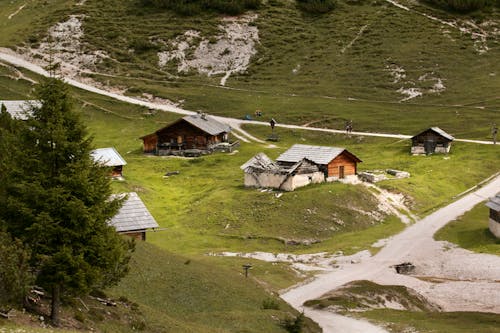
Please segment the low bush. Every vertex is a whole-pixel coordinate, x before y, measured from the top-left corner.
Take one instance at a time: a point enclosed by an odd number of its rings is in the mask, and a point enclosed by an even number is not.
[[[254,10],[259,8],[261,4],[261,0],[142,0],[142,4],[148,6],[153,6],[157,8],[163,8],[172,10],[179,14],[187,16],[192,16],[204,11],[214,11],[218,13],[232,15],[238,15],[243,13],[248,10]]]
[[[335,8],[336,4],[336,0],[296,0],[298,8],[305,12],[313,14],[322,14],[327,13],[331,11]]]
[[[262,303],[262,309],[269,310],[267,309],[274,310],[279,310],[279,303],[274,299],[270,297],[265,299],[264,299]]]
[[[457,12],[464,13],[473,12],[471,11],[479,10],[484,8],[496,6],[496,7],[500,7],[500,0],[425,0],[432,5]]]

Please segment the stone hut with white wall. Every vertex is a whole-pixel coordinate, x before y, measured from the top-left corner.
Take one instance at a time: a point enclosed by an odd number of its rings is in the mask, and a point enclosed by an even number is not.
[[[486,203],[486,206],[490,209],[489,212],[489,228],[492,233],[498,238],[500,238],[500,192],[499,192]]]
[[[306,186],[312,183],[320,183],[325,181],[325,176],[317,164],[305,158],[289,166],[284,166],[277,163],[263,153],[259,153],[240,167],[244,172],[244,183],[246,187],[267,188],[271,188],[286,191],[292,191],[300,187]]]

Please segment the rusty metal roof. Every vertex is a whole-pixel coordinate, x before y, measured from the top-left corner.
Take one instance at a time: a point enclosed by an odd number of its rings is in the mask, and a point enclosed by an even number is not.
[[[7,112],[14,118],[22,120],[26,120],[28,116],[30,110],[34,107],[41,107],[40,101],[36,100],[0,100],[0,108],[2,104],[5,105]]]
[[[278,157],[277,160],[279,162],[291,162],[295,163],[300,161],[305,158],[317,164],[322,165],[328,164],[330,162],[339,155],[345,150],[345,148],[322,146],[305,145],[301,144],[295,144],[289,149]]]
[[[110,225],[114,227],[119,232],[125,232],[139,230],[143,230],[151,228],[158,228],[159,226],[142,201],[135,191],[128,193],[124,193],[112,196],[115,197],[121,197],[128,196],[119,211],[108,223]]]
[[[112,147],[102,148],[96,149],[91,152],[91,155],[95,161],[102,164],[102,165],[110,167],[126,165],[126,161],[122,157],[116,150],[116,149]]]

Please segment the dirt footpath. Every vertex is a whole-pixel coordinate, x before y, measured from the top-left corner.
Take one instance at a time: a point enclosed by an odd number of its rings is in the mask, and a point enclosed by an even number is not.
[[[359,262],[344,263],[326,273],[318,275],[314,281],[290,290],[283,294],[282,298],[298,309],[302,309],[303,302],[320,297],[324,294],[346,283],[356,280],[370,280],[379,284],[394,285],[403,285],[411,288],[426,297],[429,301],[438,305],[445,311],[478,311],[500,313],[500,256],[480,254],[457,248],[450,248],[448,243],[434,241],[433,236],[436,231],[487,198],[493,196],[500,188],[500,175],[483,187],[442,208],[409,227],[401,233],[387,240],[386,244],[378,254],[372,257],[362,256]],[[370,330],[358,329],[349,321],[345,322],[346,326],[340,321],[336,320],[337,316],[324,311],[310,311],[306,309],[305,313],[314,317],[323,328],[325,333],[334,332],[377,332],[375,327]],[[416,265],[416,276],[397,275],[391,266],[403,262],[411,262]],[[324,312],[321,316],[314,312]]]

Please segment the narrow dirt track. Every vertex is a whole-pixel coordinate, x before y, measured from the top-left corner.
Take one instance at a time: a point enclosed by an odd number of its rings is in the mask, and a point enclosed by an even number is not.
[[[172,105],[149,102],[115,93],[104,90],[78,81],[74,79],[66,78],[62,78],[69,84],[78,88],[125,102],[167,112],[187,115],[196,113]],[[0,48],[0,60],[9,64],[26,69],[43,76],[48,77],[49,73],[45,69],[22,58],[22,56],[9,49],[4,48]],[[239,130],[239,134],[243,135],[248,139],[255,142],[263,143],[263,141],[252,136],[241,129],[241,125],[249,124],[269,126],[268,122],[244,120],[226,117],[214,117],[217,119]],[[342,130],[284,124],[278,124],[275,126],[284,128],[314,131],[329,133],[346,133]],[[387,138],[408,139],[412,137],[410,135],[363,132],[351,132],[350,135],[381,137]],[[456,141],[460,141],[481,144],[492,144],[492,142],[488,141],[461,139],[456,139]]]
[[[433,236],[435,232],[485,199],[494,195],[500,190],[500,175],[493,180],[477,190],[438,210],[409,227],[399,234],[389,239],[384,247],[376,255],[365,260],[358,264],[346,266],[339,270],[319,275],[314,281],[290,290],[281,295],[283,299],[315,320],[323,327],[324,333],[343,332],[357,333],[384,332],[381,328],[374,326],[357,329],[348,322],[346,327],[343,322],[339,320],[337,315],[324,311],[312,310],[301,306],[307,300],[318,298],[330,291],[346,283],[357,280],[391,281],[395,284],[413,285],[417,283],[416,278],[397,275],[390,266],[406,261],[412,261],[413,257],[418,257],[435,243]],[[500,297],[500,290],[495,294],[492,299]]]

